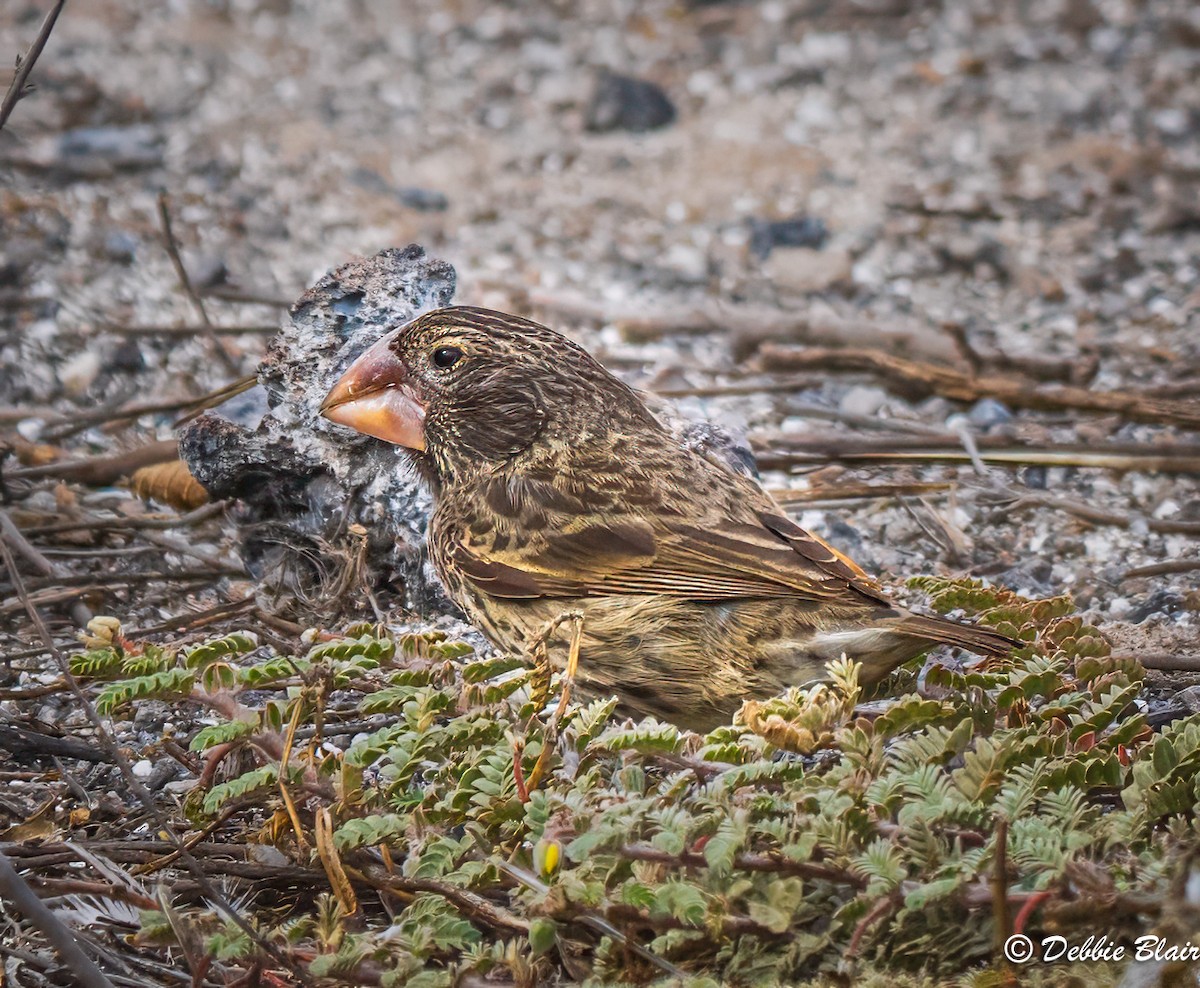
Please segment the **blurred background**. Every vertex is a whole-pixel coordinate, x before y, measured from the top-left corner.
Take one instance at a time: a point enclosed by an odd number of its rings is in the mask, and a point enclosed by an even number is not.
[[[1036,416],[1001,399],[954,400],[830,363],[801,378],[782,374],[778,343],[861,348],[1049,387],[1131,390],[1171,401],[1193,398],[1200,375],[1200,8],[1186,0],[908,3],[895,0],[480,2],[70,2],[35,72],[38,91],[19,105],[0,138],[0,426],[30,442],[67,439],[54,425],[65,412],[200,395],[254,369],[281,311],[321,274],[352,256],[416,241],[459,271],[458,301],[529,314],[574,335],[634,383],[683,400],[685,409],[748,430],[759,452],[836,423],[874,436],[969,433],[984,442],[1163,444],[1178,438],[1172,424],[1057,409]],[[989,576],[1038,594],[1070,589],[1106,623],[1159,622],[1166,652],[1194,638],[1195,598],[1184,575],[1127,581],[1129,567],[1194,555],[1200,501],[1187,474],[1057,466],[1054,460],[988,468],[1022,496],[1070,498],[1118,514],[1120,523],[1097,527],[1070,513],[1008,511],[964,488],[918,500],[806,506],[801,519],[877,571],[907,574],[938,567]],[[814,477],[767,456],[771,486],[957,479],[962,468],[827,466]],[[49,5],[11,0],[0,11],[0,52],[24,51]],[[190,280],[222,340],[215,350],[164,246],[160,191]],[[71,431],[72,447],[95,454],[132,441],[100,426]],[[139,415],[140,438],[171,439],[173,414]]]

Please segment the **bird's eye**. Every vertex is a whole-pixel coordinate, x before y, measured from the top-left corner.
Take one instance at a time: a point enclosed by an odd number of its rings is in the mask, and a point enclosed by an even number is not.
[[[432,362],[434,366],[440,369],[448,369],[458,362],[463,355],[462,350],[456,347],[451,347],[440,347],[433,351],[432,356]]]

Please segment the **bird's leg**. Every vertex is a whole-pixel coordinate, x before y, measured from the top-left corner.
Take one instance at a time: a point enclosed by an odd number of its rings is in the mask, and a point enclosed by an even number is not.
[[[553,668],[549,653],[549,639],[558,628],[569,621],[575,622],[577,627],[572,640],[572,649],[568,657],[569,676],[575,675],[570,655],[574,655],[574,664],[578,664],[578,645],[575,640],[581,633],[583,616],[579,611],[565,611],[548,621],[528,645],[529,654],[535,668],[535,673],[531,680],[531,696],[535,712],[543,707],[548,699]]]
[[[570,621],[573,625],[569,647],[567,663],[562,680],[562,687],[559,701],[543,734],[542,747],[533,769],[528,777],[527,790],[531,792],[535,790],[544,772],[549,759],[549,754],[555,742],[559,723],[568,705],[572,683],[577,670],[580,656],[584,618],[583,613],[576,611],[569,611],[557,616],[539,636],[544,644],[545,638],[560,625]]]
[[[562,682],[562,690],[559,703],[551,722],[556,723],[561,718],[569,699],[570,690],[577,670],[580,656],[584,618],[583,613],[573,611],[562,615],[564,619],[572,621],[573,626],[568,653],[568,659]]]
[[[540,635],[530,648],[530,655],[534,668],[530,678],[530,697],[532,704],[532,711],[527,729],[537,717],[537,712],[542,709],[548,699],[552,677],[552,666],[545,641]]]

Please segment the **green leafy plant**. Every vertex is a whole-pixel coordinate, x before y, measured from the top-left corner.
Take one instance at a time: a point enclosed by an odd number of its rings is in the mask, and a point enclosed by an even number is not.
[[[1072,613],[1070,600],[1030,601],[974,581],[917,580],[938,610],[959,610],[1028,644],[1009,658],[955,667],[917,662],[894,677],[892,695],[864,702],[853,661],[832,663],[828,681],[747,704],[733,723],[701,737],[659,722],[614,719],[615,701],[604,697],[559,705],[563,682],[510,657],[481,658],[437,633],[394,636],[363,625],[297,655],[277,655],[247,635],[230,635],[156,658],[170,666],[101,686],[100,704],[106,712],[149,699],[186,697],[217,720],[195,732],[190,746],[210,759],[188,807],[198,827],[220,812],[265,839],[332,893],[264,935],[333,983],[450,984],[468,972],[534,985],[555,978],[607,985],[684,978],[695,984],[796,984],[837,974],[894,979],[1000,970],[996,942],[1014,930],[1123,936],[1150,928],[1186,853],[1196,846],[1196,808],[1200,795],[1200,716],[1185,717],[1154,733],[1139,702],[1141,668],[1112,654],[1101,636]],[[231,965],[257,952],[228,930],[210,939],[209,950]],[[74,661],[79,675],[119,676],[123,658],[103,658],[94,647]],[[360,721],[349,738],[336,725],[346,717]]]

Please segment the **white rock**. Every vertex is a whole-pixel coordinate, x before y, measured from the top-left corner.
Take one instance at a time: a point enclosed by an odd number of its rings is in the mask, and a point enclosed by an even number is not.
[[[1153,517],[1157,519],[1164,519],[1172,517],[1178,514],[1180,510],[1180,505],[1175,501],[1171,499],[1167,499],[1160,503],[1153,513]]]
[[[69,395],[82,396],[95,380],[101,368],[101,357],[93,350],[89,349],[80,352],[63,364],[58,373],[59,380]]]
[[[764,263],[763,270],[779,288],[802,294],[824,291],[838,284],[850,283],[853,273],[853,260],[847,252],[839,250],[816,250],[808,248],[787,247],[775,249]]]
[[[848,415],[869,416],[874,415],[888,400],[887,394],[882,389],[860,385],[855,385],[842,398],[839,404],[839,408],[841,412]]]

